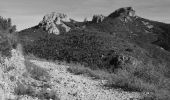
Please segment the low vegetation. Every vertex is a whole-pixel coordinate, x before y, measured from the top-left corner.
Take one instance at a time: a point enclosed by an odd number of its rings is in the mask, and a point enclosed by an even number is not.
[[[21,100],[19,98],[21,95],[25,95],[30,96],[34,98],[36,97],[42,100],[42,99],[45,100],[43,99],[48,100],[50,99],[55,100],[60,100],[57,96],[56,92],[53,90],[48,90],[46,86],[45,85],[41,87],[44,87],[39,89],[37,88],[39,87],[29,85],[27,84],[22,83],[18,82],[16,87],[15,88],[14,92],[15,92],[16,95],[18,95],[18,98],[17,100]]]
[[[26,54],[33,54],[38,57],[47,59],[52,60],[57,60],[71,62],[78,62],[84,65],[91,66],[95,69],[95,68],[99,68],[106,69],[110,70],[111,67],[114,67],[114,65],[109,64],[109,60],[111,60],[112,56],[115,56],[121,52],[119,51],[123,51],[128,48],[134,48],[134,45],[130,44],[129,42],[112,36],[107,34],[103,35],[105,33],[100,34],[93,32],[86,32],[80,31],[77,31],[57,36],[53,35],[53,34],[42,37],[38,39],[33,42],[31,42],[26,45],[24,45],[24,50]],[[104,60],[104,56],[109,56],[107,55],[111,54],[109,59],[105,61]],[[141,51],[137,48],[135,52],[133,53],[139,52]],[[141,56],[143,55],[139,53]],[[106,67],[107,64],[107,69]]]
[[[26,68],[27,72],[31,75],[31,77],[37,80],[45,81],[49,81],[50,79],[49,73],[46,71],[47,69],[39,67],[30,62],[31,61],[26,60],[25,63]]]
[[[26,72],[24,74],[23,72],[23,77],[25,77],[25,79],[21,81],[19,81],[15,84],[17,84],[14,91],[17,96],[18,94],[19,98],[21,95],[25,95],[30,96],[34,98],[35,97],[41,99],[45,99],[60,100],[57,95],[55,91],[52,89],[51,88],[50,84],[47,83],[50,81],[50,77],[48,71],[47,73],[47,69],[39,67],[40,66],[37,66],[30,62],[31,61],[26,60],[25,63],[26,68]],[[30,77],[34,79],[34,82],[33,80],[29,80],[28,77]],[[42,85],[41,82],[44,82]],[[29,81],[31,81],[31,85],[30,83]]]
[[[170,87],[169,89],[170,83],[170,79],[157,72],[153,69],[144,69],[150,66],[143,66],[139,65],[137,69],[129,69],[131,68],[123,69],[119,69],[115,72],[114,73],[110,73],[106,71],[102,70],[93,70],[88,67],[84,67],[83,65],[77,64],[79,65],[74,64],[70,64],[68,70],[70,72],[78,75],[80,74],[87,75],[95,79],[99,79],[106,80],[106,84],[104,84],[105,87],[112,88],[120,88],[126,91],[136,91],[150,93],[149,95],[144,98],[144,100],[169,100],[170,98],[169,93],[170,95]],[[149,68],[153,68],[155,67],[151,67]],[[152,66],[154,65],[149,65]]]

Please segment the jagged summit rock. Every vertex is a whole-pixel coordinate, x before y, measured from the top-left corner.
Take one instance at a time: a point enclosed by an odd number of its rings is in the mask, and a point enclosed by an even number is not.
[[[126,7],[118,9],[116,11],[109,15],[109,17],[115,18],[116,17],[122,16],[123,17],[129,16],[134,17],[135,15],[135,10],[131,7]]]
[[[102,22],[105,18],[105,16],[101,15],[94,15],[92,21],[94,23],[98,23]]]
[[[70,20],[67,16],[66,14],[59,13],[53,12],[51,13],[50,13],[44,16],[43,20],[39,23],[39,26],[43,27],[47,32],[48,30],[48,33],[52,33],[57,35],[61,33],[61,28],[63,32],[63,29],[65,32],[68,32],[71,28],[64,24],[64,22],[70,22]]]
[[[44,16],[43,21],[41,22],[45,22],[49,21],[50,22],[51,21],[56,23],[57,24],[61,24],[61,21],[69,21],[69,19],[66,14],[53,12],[51,13],[50,13]]]

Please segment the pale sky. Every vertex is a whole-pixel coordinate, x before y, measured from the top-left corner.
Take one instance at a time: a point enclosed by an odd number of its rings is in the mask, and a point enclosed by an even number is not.
[[[86,17],[90,19],[94,14],[102,14],[106,16],[111,13],[115,11],[117,9],[123,7],[131,6],[136,10],[136,14],[139,16],[150,19],[164,22],[169,23],[170,23],[170,0],[0,0],[0,16],[12,18],[13,24],[17,25],[17,29],[20,30],[36,25],[40,22],[45,14],[52,12],[59,12],[67,14],[70,17],[76,20],[82,20]]]

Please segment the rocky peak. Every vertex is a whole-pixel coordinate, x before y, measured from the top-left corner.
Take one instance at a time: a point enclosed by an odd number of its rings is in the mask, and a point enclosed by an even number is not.
[[[117,9],[116,11],[109,15],[109,17],[112,17],[113,18],[121,16],[121,17],[125,17],[129,16],[134,17],[135,15],[135,10],[131,7],[125,7],[123,8]]]
[[[68,32],[70,29],[70,27],[69,27],[63,23],[66,22],[70,22],[70,20],[67,16],[66,14],[59,13],[53,12],[51,13],[50,13],[44,16],[43,19],[39,24],[39,25],[45,29],[47,31],[49,32],[47,33],[52,33],[57,35],[61,33],[60,30],[61,28],[64,29],[65,32]]]
[[[44,16],[43,21],[42,19],[41,23],[46,23],[53,22],[57,24],[61,24],[61,21],[66,21],[64,22],[69,21],[69,19],[66,14],[53,12],[51,13],[50,13]]]
[[[101,15],[94,15],[92,21],[94,23],[98,23],[102,22],[105,18],[105,16]]]

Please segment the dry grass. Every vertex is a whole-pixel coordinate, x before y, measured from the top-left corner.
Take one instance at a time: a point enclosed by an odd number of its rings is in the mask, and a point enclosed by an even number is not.
[[[58,97],[56,92],[52,89],[51,88],[50,84],[48,83],[50,80],[50,76],[48,72],[47,73],[47,69],[39,67],[40,66],[37,66],[29,61],[30,60],[25,60],[26,71],[27,72],[23,73],[23,77],[26,77],[20,81],[17,82],[16,86],[14,91],[16,95],[20,96],[21,95],[27,95],[32,97],[36,97],[40,99],[41,100],[50,100],[48,99],[57,100],[61,100]],[[30,84],[27,79],[28,77],[32,77],[33,79]],[[42,82],[43,82],[43,84],[39,84]],[[40,85],[37,85],[38,84]]]
[[[77,75],[82,74],[87,75],[96,79],[108,80],[107,81],[107,82],[104,86],[111,88],[120,88],[126,91],[134,91],[145,92],[149,92],[153,95],[149,95],[149,97],[145,97],[145,99],[148,100],[147,98],[151,98],[151,100],[170,100],[170,92],[168,89],[168,88],[170,85],[170,80],[160,75],[156,72],[155,72],[152,70],[143,72],[141,73],[145,75],[142,77],[136,76],[132,73],[139,71],[140,70],[141,72],[141,68],[138,68],[132,71],[130,71],[127,69],[120,69],[118,70],[114,73],[110,73],[106,71],[102,70],[93,70],[88,67],[84,67],[83,65],[77,64],[79,65],[74,64],[70,64],[68,70],[68,71]],[[140,67],[144,67],[146,66],[142,66]]]
[[[14,91],[16,95],[20,96],[21,95],[27,95],[32,97],[36,97],[40,99],[41,100],[51,100],[49,99],[56,100],[60,100],[57,95],[57,93],[53,90],[47,90],[46,86],[45,85],[37,91],[36,87],[37,89],[37,87],[29,85],[23,82],[17,82],[17,86],[16,86]]]
[[[50,77],[48,72],[46,71],[48,70],[35,65],[29,61],[27,60],[25,60],[25,64],[27,71],[31,76],[33,78],[37,80],[45,81],[49,81]]]
[[[33,95],[34,91],[32,87],[22,83],[18,81],[16,84],[17,85],[14,90],[15,94],[20,95]]]
[[[77,75],[84,74],[82,75],[86,75],[93,78],[98,79],[106,79],[111,76],[110,75],[110,74],[104,71],[100,70],[92,70],[88,67],[84,67],[83,65],[77,64],[79,65],[73,64],[69,64],[70,67],[67,69],[68,71]]]
[[[47,61],[47,60],[40,58],[39,58],[32,54],[27,54],[23,57],[25,57],[25,59],[32,60],[38,60],[43,61]]]

